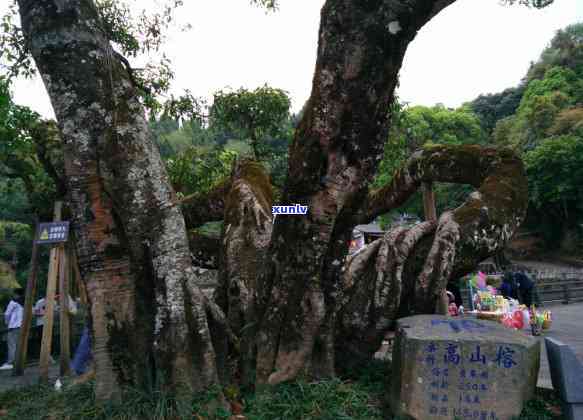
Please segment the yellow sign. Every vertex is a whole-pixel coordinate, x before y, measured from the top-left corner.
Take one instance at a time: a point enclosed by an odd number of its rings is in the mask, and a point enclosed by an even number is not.
[[[60,243],[66,242],[68,238],[69,225],[68,221],[61,222],[41,223],[38,228],[38,238],[37,243],[41,244]]]

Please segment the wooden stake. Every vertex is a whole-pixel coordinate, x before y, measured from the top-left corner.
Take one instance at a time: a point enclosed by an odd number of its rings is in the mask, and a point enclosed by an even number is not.
[[[69,273],[70,267],[68,263],[67,252],[63,243],[59,245],[61,258],[59,264],[59,284],[60,306],[60,372],[61,376],[70,376],[70,330],[69,307]]]
[[[50,252],[49,270],[47,284],[47,293],[45,301],[45,312],[43,332],[39,365],[40,365],[40,382],[48,382],[49,372],[49,360],[52,342],[52,338],[54,315],[54,304],[57,281],[57,277],[62,246],[58,246],[52,248]],[[62,202],[58,201],[55,204],[55,221],[60,221],[61,217]]]
[[[423,199],[425,219],[427,221],[433,221],[437,220],[436,208],[435,201],[435,195],[432,187],[432,183],[428,182],[423,182]]]
[[[30,271],[28,275],[25,297],[23,320],[21,328],[15,361],[15,365],[13,373],[14,376],[22,376],[24,373],[24,368],[27,360],[28,344],[28,340],[33,318],[32,310],[33,304],[36,294],[36,285],[38,266],[38,250],[39,246],[36,242],[36,225],[35,227],[35,237],[33,241],[32,253],[30,265]]]

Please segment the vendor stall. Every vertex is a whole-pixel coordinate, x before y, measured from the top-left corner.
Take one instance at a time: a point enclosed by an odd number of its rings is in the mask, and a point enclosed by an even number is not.
[[[501,279],[486,275],[482,271],[463,278],[470,296],[469,302],[470,310],[464,313],[482,319],[493,320],[501,323],[509,328],[524,330],[530,330],[533,335],[540,335],[543,330],[549,329],[552,323],[552,316],[551,312],[537,309],[534,305],[529,308],[524,305],[520,305],[518,301],[512,298],[502,296],[497,288]],[[455,304],[450,303],[450,309],[449,313],[454,316],[465,312],[454,306]]]

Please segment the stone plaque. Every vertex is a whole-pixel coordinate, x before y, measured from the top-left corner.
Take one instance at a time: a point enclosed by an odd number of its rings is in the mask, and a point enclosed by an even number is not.
[[[540,361],[540,343],[534,338],[507,328],[496,322],[434,315],[420,315],[399,320],[396,340],[393,352],[393,372],[391,380],[389,401],[393,414],[408,416],[421,420],[430,419],[455,419],[506,420],[520,414],[524,403],[534,396]]]

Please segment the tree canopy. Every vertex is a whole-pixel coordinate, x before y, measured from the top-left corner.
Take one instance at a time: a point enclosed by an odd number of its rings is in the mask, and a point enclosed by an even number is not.
[[[540,58],[532,64],[520,85],[496,95],[482,96],[468,104],[477,114],[486,130],[491,130],[491,140],[498,146],[511,147],[524,157],[529,177],[531,206],[529,211],[531,227],[544,233],[549,248],[556,248],[566,228],[577,234],[579,243],[583,243],[583,232],[580,228],[580,210],[583,206],[583,199],[579,193],[580,175],[576,166],[579,162],[578,154],[583,134],[583,22],[559,30],[541,54]],[[503,101],[512,106],[503,107]],[[574,248],[566,251],[573,252]]]
[[[282,135],[284,124],[290,117],[291,100],[285,91],[265,85],[252,91],[244,88],[233,91],[219,91],[214,94],[214,100],[210,112],[210,126],[237,133],[244,139],[248,139],[256,158],[262,158],[266,152],[263,140],[268,136],[275,136]]]

